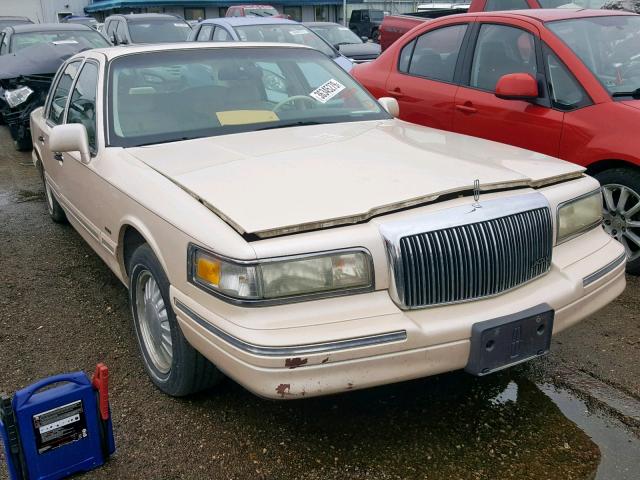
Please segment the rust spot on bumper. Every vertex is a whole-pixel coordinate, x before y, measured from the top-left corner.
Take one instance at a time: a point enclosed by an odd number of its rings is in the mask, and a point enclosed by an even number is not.
[[[287,358],[285,361],[285,367],[292,369],[299,367],[303,365],[307,364],[308,360],[307,358],[293,357],[295,358]]]
[[[276,387],[276,393],[284,397],[287,393],[290,393],[290,384],[281,384]]]
[[[327,363],[329,361],[329,357],[324,358],[321,362],[323,364]]]

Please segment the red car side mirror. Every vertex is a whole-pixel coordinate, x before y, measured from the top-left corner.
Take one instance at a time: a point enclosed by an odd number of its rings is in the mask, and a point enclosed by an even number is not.
[[[498,80],[495,91],[495,96],[502,99],[511,100],[532,100],[538,98],[539,94],[537,82],[533,76],[527,73],[511,73],[503,76]]]

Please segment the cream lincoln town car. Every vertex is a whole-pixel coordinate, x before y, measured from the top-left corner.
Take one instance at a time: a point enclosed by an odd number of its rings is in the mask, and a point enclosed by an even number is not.
[[[600,228],[602,207],[599,185],[578,166],[510,146],[397,121],[398,104],[390,98],[374,100],[353,79],[319,51],[293,45],[237,43],[125,47],[92,50],[75,55],[61,67],[44,107],[32,113],[33,156],[44,182],[49,213],[55,222],[69,221],[129,289],[134,326],[147,372],[156,385],[170,395],[184,395],[209,387],[226,374],[261,397],[290,398],[334,393],[462,369],[481,376],[547,353],[552,336],[605,306],[624,290],[625,250]]]

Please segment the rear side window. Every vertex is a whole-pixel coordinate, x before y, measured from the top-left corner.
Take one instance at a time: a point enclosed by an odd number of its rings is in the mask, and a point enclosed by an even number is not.
[[[62,123],[64,116],[64,111],[71,87],[80,67],[81,61],[75,61],[67,65],[67,66],[60,77],[53,93],[52,100],[49,109],[48,119],[52,124],[57,125]]]
[[[398,68],[400,72],[406,73],[408,72],[411,58],[415,46],[416,40],[413,41],[406,45],[401,51],[398,64]]]
[[[215,32],[214,30],[213,40],[222,42],[226,41],[230,41],[232,40],[231,36],[224,27],[216,27]]]
[[[408,70],[409,74],[452,83],[454,76],[455,68],[464,36],[468,25],[454,25],[448,27],[444,27],[424,34],[417,39],[413,51]]]
[[[213,30],[213,26],[211,25],[203,25],[200,30],[197,36],[196,40],[199,41],[209,41],[211,38],[211,34]]]
[[[526,1],[527,0],[487,0],[485,8],[485,11],[500,11],[511,10],[528,9],[530,8]]]
[[[98,72],[98,67],[93,63],[87,62],[82,69],[75,86],[70,100],[66,123],[78,123],[84,125],[86,129],[90,146],[94,149],[96,148],[96,103]]]

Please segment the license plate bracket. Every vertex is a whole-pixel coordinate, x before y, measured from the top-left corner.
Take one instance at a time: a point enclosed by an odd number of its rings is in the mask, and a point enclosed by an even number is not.
[[[542,304],[524,311],[498,318],[476,323],[472,327],[470,355],[465,371],[474,375],[483,376],[515,365],[546,354],[549,352],[553,328],[554,311],[548,304]]]

